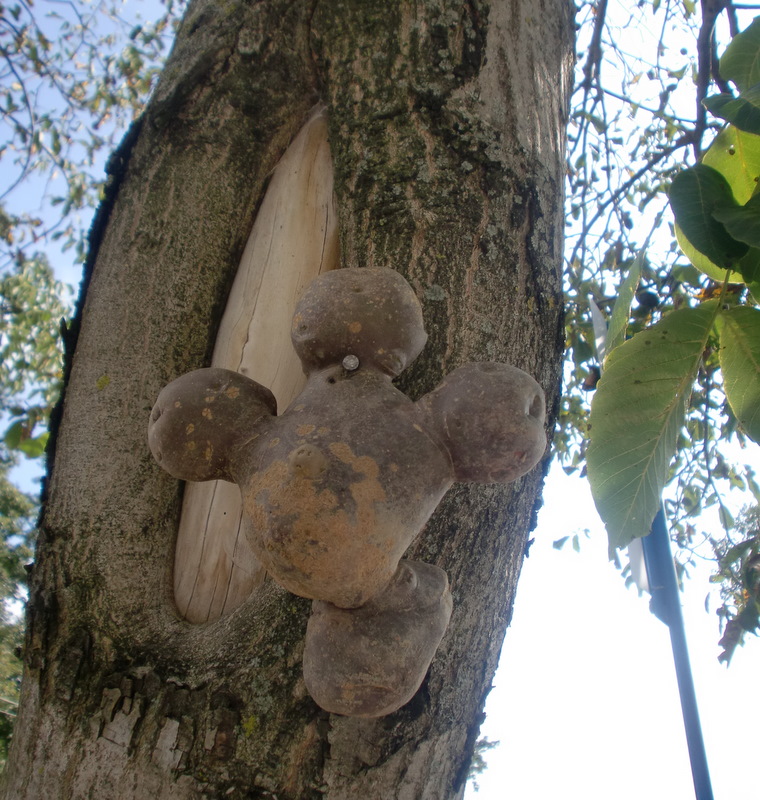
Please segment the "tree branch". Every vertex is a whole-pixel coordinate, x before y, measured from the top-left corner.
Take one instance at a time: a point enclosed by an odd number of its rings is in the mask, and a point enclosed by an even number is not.
[[[715,65],[715,53],[714,30],[717,17],[726,6],[727,0],[701,0],[702,20],[697,41],[698,70],[697,74],[696,119],[693,143],[695,156],[697,160],[701,153],[701,141],[706,128],[706,110],[703,104],[711,80],[717,72]]]
[[[591,89],[594,81],[599,79],[602,56],[602,49],[601,44],[602,36],[606,15],[608,0],[600,0],[596,9],[596,17],[592,37],[587,56],[586,63],[584,67],[584,79],[582,87],[586,95]]]

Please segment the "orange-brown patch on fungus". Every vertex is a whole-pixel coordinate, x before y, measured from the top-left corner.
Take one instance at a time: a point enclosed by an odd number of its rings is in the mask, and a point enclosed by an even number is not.
[[[386,495],[378,479],[380,470],[373,458],[355,455],[346,443],[332,443],[328,450],[343,463],[348,464],[359,479],[349,483],[350,502],[338,495],[341,488],[331,486],[328,473],[324,479],[310,478],[306,472],[318,462],[317,449],[307,445],[294,449],[287,462],[278,460],[253,476],[243,493],[246,509],[254,523],[248,530],[249,542],[277,581],[289,590],[302,596],[326,598],[340,607],[357,607],[383,588],[392,576],[405,547],[396,534],[404,526],[401,516],[384,505]]]

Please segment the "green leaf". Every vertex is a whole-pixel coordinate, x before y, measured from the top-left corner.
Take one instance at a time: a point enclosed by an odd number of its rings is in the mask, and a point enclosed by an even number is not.
[[[743,206],[729,206],[715,209],[712,216],[721,223],[733,238],[755,248],[760,247],[760,195],[756,195]]]
[[[756,442],[760,443],[760,310],[743,306],[721,311],[718,323],[720,338],[720,359],[725,393],[732,410],[745,432]]]
[[[760,134],[760,85],[755,85],[737,97],[727,93],[723,93],[706,98],[703,102],[704,106],[714,115],[731,123],[743,131],[753,134]]]
[[[719,70],[721,77],[734,83],[741,92],[760,82],[760,17],[758,17],[741,33],[734,37],[720,60]]]
[[[44,454],[49,434],[46,432],[35,438],[27,438],[20,442],[18,449],[28,458],[39,458]]]
[[[680,248],[695,268],[707,275],[713,280],[720,283],[724,282],[728,278],[730,271],[719,267],[715,264],[706,256],[694,248],[676,223],[675,228],[676,239]]]
[[[718,657],[719,662],[729,663],[737,646],[743,642],[743,636],[745,632],[753,633],[760,624],[760,612],[756,603],[750,600],[737,616],[727,622],[724,633],[718,644],[724,649]]]
[[[748,284],[760,281],[760,248],[751,247],[746,255],[741,258],[735,265],[736,271],[740,273],[744,281]]]
[[[587,455],[587,468],[593,496],[598,510],[607,528],[611,554],[618,548],[626,546],[635,538],[647,535],[661,501],[661,495],[683,423],[692,385],[719,307],[715,300],[693,308],[683,308],[672,312],[651,328],[637,334],[612,351],[595,394],[590,418],[591,440]]]
[[[735,523],[734,517],[725,505],[721,504],[718,509],[719,519],[721,524],[726,531],[734,527]]]
[[[7,430],[4,437],[4,444],[10,449],[18,449],[19,446],[24,436],[24,425],[20,420],[12,424]]]
[[[669,197],[676,221],[682,232],[694,248],[704,255],[712,262],[722,268],[731,268],[737,259],[746,254],[748,247],[744,244],[736,241],[728,234],[722,224],[712,216],[716,208],[736,205],[731,189],[724,176],[711,167],[699,163],[694,167],[684,170],[675,177],[670,188]]]
[[[731,547],[726,551],[725,555],[720,558],[720,563],[721,567],[726,567],[738,561],[751,551],[752,548],[755,543],[753,539],[749,539]]]
[[[671,274],[674,280],[689,287],[697,289],[701,288],[703,284],[702,273],[690,263],[688,265],[676,264],[671,268]]]
[[[628,274],[619,289],[618,294],[611,313],[605,345],[605,351],[607,355],[624,341],[630,315],[631,307],[641,275],[644,262],[645,251],[641,250],[632,263]]]

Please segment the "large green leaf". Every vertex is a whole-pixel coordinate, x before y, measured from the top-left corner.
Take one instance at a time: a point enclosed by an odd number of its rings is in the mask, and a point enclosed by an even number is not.
[[[712,216],[721,223],[733,238],[755,248],[760,248],[760,194],[753,196],[744,206],[729,206],[715,209]]]
[[[610,318],[605,344],[605,351],[607,355],[625,340],[626,331],[631,312],[631,307],[642,272],[644,260],[644,251],[642,250],[636,256],[623,283],[620,287]]]
[[[719,70],[722,78],[733,82],[742,93],[760,81],[760,17],[754,20],[744,31],[733,38],[720,60]]]
[[[679,173],[672,182],[669,193],[670,202],[676,221],[682,232],[694,248],[704,255],[713,263],[723,268],[732,268],[733,264],[747,252],[747,246],[731,237],[720,222],[713,217],[713,213],[717,208],[737,205],[725,176],[714,169],[702,163]]]
[[[760,310],[743,306],[721,311],[718,323],[720,335],[720,362],[723,375],[724,390],[732,410],[745,432],[755,441],[760,443]]]
[[[757,187],[760,176],[760,137],[741,131],[729,124],[717,137],[703,158],[703,164],[719,172],[726,180],[737,203],[744,204],[749,201]],[[729,272],[716,264],[693,246],[677,224],[675,230],[678,244],[694,266],[715,281],[721,283],[729,277]],[[760,249],[750,248],[748,252],[733,264],[733,269],[741,275],[746,282],[755,282],[760,280]],[[722,208],[731,208],[734,204],[728,204]],[[735,281],[739,276],[731,276]]]
[[[639,333],[615,349],[610,355],[593,401],[591,415],[590,445],[587,454],[587,469],[596,506],[607,528],[611,552],[648,533],[655,514],[661,503],[661,493],[665,484],[695,377],[719,307],[716,300],[692,308],[684,308],[672,312],[651,328]]]
[[[723,93],[706,98],[703,103],[712,114],[733,124],[743,131],[753,134],[760,134],[760,85],[751,86],[747,91],[741,93],[739,97],[735,97],[729,93]]]
[[[676,223],[675,228],[676,239],[680,248],[690,261],[692,265],[715,281],[721,283],[727,279],[731,271],[719,267],[715,264],[706,256],[694,248]]]
[[[721,173],[726,179],[737,203],[744,204],[750,199],[757,187],[760,176],[760,136],[746,133],[730,125],[721,131],[703,157],[703,163]]]
[[[19,446],[24,437],[24,429],[22,421],[16,421],[6,430],[3,441],[5,445],[10,449],[18,449]]]
[[[755,247],[751,247],[746,255],[741,258],[736,264],[736,269],[741,275],[745,283],[755,283],[760,281],[760,248]]]

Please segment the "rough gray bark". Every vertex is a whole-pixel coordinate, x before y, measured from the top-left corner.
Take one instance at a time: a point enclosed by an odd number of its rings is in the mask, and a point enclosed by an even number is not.
[[[159,798],[454,798],[460,795],[512,604],[527,537],[540,499],[541,468],[508,487],[458,486],[450,493],[409,555],[447,570],[454,594],[453,620],[422,688],[408,705],[386,719],[358,720],[327,715],[308,698],[301,676],[302,641],[310,604],[269,583],[232,615],[208,626],[179,620],[172,605],[170,572],[182,488],[153,462],[146,444],[147,416],[160,388],[172,378],[207,363],[224,300],[270,171],[317,101],[328,104],[345,266],[391,266],[407,276],[423,303],[429,343],[400,386],[415,398],[464,360],[509,361],[537,377],[556,409],[560,378],[563,133],[571,62],[572,18],[568,0],[502,0],[495,2],[351,0],[194,1],[189,8],[167,68],[115,183],[111,211],[100,219],[50,476],[31,585],[22,705],[3,789],[6,798],[72,797]]]

